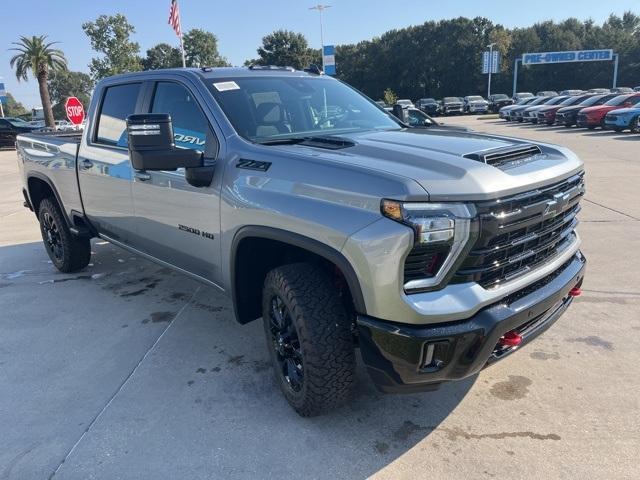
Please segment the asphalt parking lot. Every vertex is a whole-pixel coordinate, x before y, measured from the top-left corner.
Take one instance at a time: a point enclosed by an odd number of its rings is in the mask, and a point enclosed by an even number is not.
[[[234,322],[229,302],[218,292],[101,241],[94,241],[92,262],[86,271],[69,275],[58,273],[47,259],[34,215],[23,208],[14,151],[0,151],[0,428],[0,479],[237,478],[546,478],[639,478],[640,426],[640,211],[640,135],[510,124],[498,120],[457,117],[442,119],[445,123],[467,125],[476,130],[565,145],[580,155],[586,163],[588,192],[580,215],[583,250],[589,261],[584,293],[554,327],[529,346],[471,379],[445,386],[435,393],[389,396],[378,394],[360,369],[355,401],[349,406],[320,418],[302,419],[291,410],[273,383],[261,326],[257,322],[243,327]]]

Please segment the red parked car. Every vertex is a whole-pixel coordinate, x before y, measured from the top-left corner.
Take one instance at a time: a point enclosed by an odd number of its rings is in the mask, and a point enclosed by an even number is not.
[[[610,111],[621,108],[627,108],[632,106],[640,100],[640,93],[634,94],[625,94],[616,96],[602,105],[585,108],[579,111],[577,118],[577,127],[585,127],[590,129],[594,129],[597,127],[603,127],[606,114]]]

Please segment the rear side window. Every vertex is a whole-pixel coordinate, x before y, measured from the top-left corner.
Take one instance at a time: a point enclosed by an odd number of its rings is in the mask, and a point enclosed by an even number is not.
[[[209,128],[207,120],[193,96],[185,87],[179,84],[170,82],[158,82],[154,95],[151,113],[166,113],[170,114],[174,131],[175,146],[204,151]]]
[[[128,147],[128,140],[126,128],[126,118],[135,112],[136,104],[141,86],[140,82],[109,87],[105,91],[99,116],[95,142],[113,146]]]

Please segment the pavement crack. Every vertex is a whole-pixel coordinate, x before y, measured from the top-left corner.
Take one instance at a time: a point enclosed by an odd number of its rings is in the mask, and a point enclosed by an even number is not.
[[[95,424],[109,407],[117,396],[124,388],[145,360],[158,344],[166,333],[173,325],[183,312],[192,302],[202,287],[198,286],[189,299],[181,308],[177,313],[173,319],[166,327],[151,346],[147,350],[131,371],[125,378],[120,385],[98,413],[91,421],[75,443],[69,450],[52,473],[49,475],[48,480],[52,480],[62,466],[73,453],[78,446]]]
[[[608,210],[622,215],[632,219],[636,221],[640,221],[640,219],[632,215],[625,213],[621,211],[607,206],[597,202],[595,202],[586,198],[582,199],[586,202],[599,206]]]

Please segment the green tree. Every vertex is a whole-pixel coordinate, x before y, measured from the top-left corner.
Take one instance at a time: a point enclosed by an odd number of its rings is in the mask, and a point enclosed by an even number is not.
[[[10,66],[15,69],[16,76],[19,81],[28,79],[29,72],[37,79],[46,125],[52,127],[54,126],[54,120],[50,96],[47,82],[50,72],[54,72],[66,70],[67,66],[67,61],[62,51],[51,47],[58,42],[47,42],[47,38],[44,34],[40,36],[20,37],[20,42],[11,42],[17,47],[9,49],[19,52],[10,59]]]
[[[182,61],[180,49],[165,43],[160,43],[147,50],[146,57],[142,59],[142,65],[144,70],[153,70],[167,68],[176,68],[182,66]]]
[[[190,29],[183,37],[183,41],[185,52],[185,57],[187,66],[192,67],[216,67],[229,66],[227,59],[221,56],[218,50],[217,42],[217,38],[213,33],[198,29]]]
[[[49,79],[49,88],[52,101],[54,102],[53,111],[55,118],[65,118],[66,114],[64,107],[67,98],[71,96],[77,97],[86,109],[89,105],[91,93],[94,83],[90,76],[87,74],[80,72],[66,70],[66,71],[57,72]]]
[[[15,117],[24,116],[29,114],[28,110],[19,102],[17,102],[10,92],[6,92],[6,103],[2,104],[5,116],[10,117]]]
[[[82,28],[90,40],[93,51],[103,53],[103,57],[93,58],[89,66],[92,77],[96,80],[112,75],[141,70],[142,66],[139,56],[139,44],[130,40],[131,34],[135,33],[135,29],[121,13],[113,16],[101,15],[93,22],[82,23]]]
[[[384,90],[383,95],[383,99],[386,104],[389,105],[394,106],[398,99],[398,96],[390,89],[388,88]]]
[[[257,49],[258,59],[248,61],[247,63],[253,63],[261,65],[267,65],[290,66],[297,69],[302,69],[308,67],[316,56],[316,52],[308,47],[308,43],[303,34],[285,30],[278,30],[262,38],[262,46]]]

